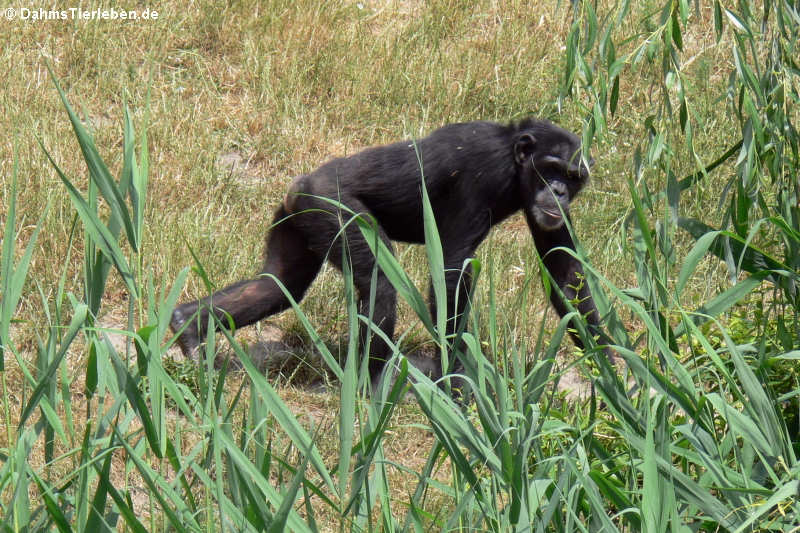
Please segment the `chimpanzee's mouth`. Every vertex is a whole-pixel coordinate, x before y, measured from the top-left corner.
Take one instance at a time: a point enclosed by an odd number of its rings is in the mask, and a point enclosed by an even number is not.
[[[554,219],[560,219],[561,217],[562,216],[560,212],[549,211],[545,209],[540,208],[540,211]]]

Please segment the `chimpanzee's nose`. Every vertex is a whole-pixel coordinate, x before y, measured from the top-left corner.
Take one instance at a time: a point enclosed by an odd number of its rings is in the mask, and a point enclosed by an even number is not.
[[[556,197],[561,198],[567,195],[567,189],[566,185],[562,182],[558,181],[553,181],[551,184],[551,188]]]

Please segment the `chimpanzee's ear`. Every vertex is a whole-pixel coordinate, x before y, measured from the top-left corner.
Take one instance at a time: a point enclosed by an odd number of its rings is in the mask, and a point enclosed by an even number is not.
[[[534,151],[536,146],[536,139],[531,133],[523,133],[518,139],[514,146],[515,163],[522,165],[528,158],[530,158]]]

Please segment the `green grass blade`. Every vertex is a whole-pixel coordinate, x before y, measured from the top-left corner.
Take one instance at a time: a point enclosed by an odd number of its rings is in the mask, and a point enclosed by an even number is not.
[[[189,268],[185,267],[177,275],[170,290],[165,299],[158,308],[158,338],[161,339],[166,335],[169,328],[172,314],[185,284],[189,272]]]
[[[138,172],[134,174],[132,182],[131,198],[135,227],[138,233],[138,238],[141,240],[144,227],[144,219],[146,200],[146,194],[148,186],[149,177],[149,154],[147,130],[149,126],[150,112],[151,83],[146,91],[144,118],[142,125],[140,139],[140,161]]]
[[[11,318],[14,314],[20,296],[14,294],[12,288],[15,283],[14,252],[16,237],[15,233],[18,165],[18,157],[15,150],[13,165],[11,188],[8,203],[3,234],[2,253],[0,257],[0,287],[3,297],[0,301],[0,371],[4,371],[5,352],[11,341],[9,335]]]
[[[339,485],[338,490],[339,500],[344,501],[347,497],[347,489],[350,465],[351,451],[353,441],[355,418],[356,390],[358,381],[357,370],[360,366],[358,348],[359,338],[358,315],[349,254],[343,249],[343,259],[342,270],[345,282],[345,298],[348,321],[348,330],[352,333],[349,337],[340,395],[339,418],[339,441],[340,445],[337,474]],[[363,351],[365,359],[369,357],[369,346],[364,346]],[[347,247],[343,242],[342,247]]]
[[[159,434],[156,428],[148,401],[145,394],[136,387],[141,378],[134,377],[129,371],[126,364],[119,357],[115,350],[110,344],[106,344],[112,362],[117,373],[118,379],[124,388],[123,390],[128,401],[136,412],[142,425],[147,441],[152,452],[159,458],[163,458],[163,451]],[[142,342],[141,339],[137,339],[137,347],[141,346]]]
[[[9,455],[6,459],[6,464],[12,463],[13,472],[9,472],[15,481],[14,485],[10,487],[11,499],[7,505],[10,510],[0,524],[3,531],[26,531],[30,528],[31,516],[31,503],[29,497],[30,481],[29,474],[31,470],[28,459],[37,436],[33,429],[20,427],[21,429],[18,433],[17,441],[13,444],[13,448],[9,449]]]
[[[296,316],[303,326],[314,346],[337,379],[342,380],[344,371],[336,358],[334,357],[309,320],[307,316],[302,310],[297,302],[279,279],[275,276],[271,274],[262,274],[262,276],[268,277],[274,281],[282,291],[292,307]]]
[[[752,274],[762,271],[772,271],[771,280],[775,280],[775,273],[780,273],[798,279],[800,275],[793,273],[792,269],[764,251],[757,248],[737,234],[727,231],[719,231],[695,219],[679,218],[678,224],[696,240],[713,231],[717,237],[709,248],[712,253],[724,261],[726,257],[726,245],[730,248],[731,252],[736,260],[738,267]]]
[[[714,231],[710,231],[698,237],[690,252],[686,256],[682,265],[675,288],[675,292],[678,297],[682,294],[687,283],[690,277],[694,272],[699,262],[703,259],[718,236],[718,232]]]
[[[86,201],[69,180],[42,145],[44,151],[66,187],[71,200],[92,242],[98,246],[106,257],[112,262],[132,295],[137,295],[138,293],[132,272],[116,239],[107,227],[90,208]]]
[[[179,480],[188,504],[192,512],[196,512],[197,508],[197,503],[186,475],[186,468],[183,463],[182,459],[179,455],[177,450],[173,443],[172,439],[166,439],[166,456],[170,463]]]
[[[380,237],[374,220],[370,216],[356,213],[343,204],[333,199],[324,197],[316,197],[334,206],[352,217],[345,225],[356,222],[381,270],[394,287],[401,298],[406,301],[432,336],[437,337],[436,331],[426,304],[425,300],[392,253]]]
[[[123,175],[125,169],[129,169],[130,174],[126,182],[130,184],[130,188],[121,187],[123,196],[128,189],[130,196],[133,233],[138,245],[133,249],[139,250],[141,246],[142,233],[144,229],[144,215],[148,178],[148,159],[146,129],[148,123],[144,124],[139,144],[140,146],[141,163],[137,166],[134,150],[135,143],[133,125],[126,105],[124,112],[124,142],[125,150]]]
[[[218,517],[221,519],[225,519],[227,523],[237,524],[236,532],[241,531],[249,533],[256,533],[257,531],[248,520],[241,508],[224,494],[214,494],[214,499],[209,500],[208,503],[212,508],[206,511],[210,517]],[[208,493],[211,494],[211,489],[208,487],[214,487],[217,481],[210,476],[204,464],[192,463],[192,468],[193,474],[198,480],[199,485],[206,487]],[[206,529],[209,531],[217,531],[217,522],[212,519],[211,526]]]
[[[745,406],[751,417],[769,444],[769,448],[764,452],[774,457],[795,458],[792,440],[788,434],[784,419],[777,414],[774,400],[768,396],[766,390],[769,386],[759,379],[745,360],[741,351],[735,344],[727,331],[722,330],[723,337],[729,350],[740,382],[744,397],[748,399]]]
[[[455,442],[469,450],[471,457],[502,477],[503,473],[502,461],[484,435],[478,433],[459,408],[448,395],[421,372],[410,365],[409,373],[413,381],[412,389],[421,408],[437,430],[437,434],[449,436],[444,444],[451,457],[462,455],[452,447]],[[461,465],[465,469],[464,473],[472,476],[472,467]]]
[[[797,520],[800,510],[798,503],[798,495],[800,495],[800,480],[787,480],[777,488],[768,499],[755,507],[749,509],[749,517],[740,524],[733,532],[736,533],[753,531],[753,525],[767,513],[771,513],[776,516],[770,516],[769,524],[772,531],[790,531],[797,528]],[[780,509],[777,513],[776,508]]]
[[[281,533],[286,530],[290,513],[293,511],[293,506],[296,500],[298,490],[304,480],[305,473],[308,462],[307,457],[304,457],[303,461],[299,466],[289,486],[281,496],[283,500],[275,514],[272,522],[267,529],[267,533]]]
[[[422,211],[426,254],[428,259],[431,282],[436,308],[436,316],[432,317],[435,321],[438,333],[438,341],[442,356],[444,368],[448,368],[447,359],[447,344],[445,338],[448,303],[445,276],[445,267],[442,246],[434,214],[425,182],[423,165],[417,144],[414,142],[414,148],[417,155],[420,171],[422,198]]]
[[[18,428],[22,428],[38,405],[40,400],[46,391],[51,385],[53,377],[64,358],[72,342],[80,330],[84,327],[87,317],[88,307],[84,304],[78,304],[75,310],[70,324],[62,340],[59,351],[50,363],[45,372],[37,377],[37,384],[30,398],[22,411],[18,424]]]
[[[721,526],[731,529],[737,527],[741,514],[718,499],[714,495],[707,487],[697,482],[660,456],[656,458],[657,466],[662,475],[673,483],[677,495],[685,502],[696,507],[718,522]],[[626,432],[624,436],[634,448],[643,449],[646,442],[638,435]]]
[[[738,303],[746,296],[761,285],[765,279],[769,278],[769,274],[764,272],[759,272],[748,277],[737,283],[732,287],[715,296],[708,301],[691,314],[691,319],[694,324],[699,325],[713,318],[718,316]],[[683,322],[675,328],[674,334],[676,338],[682,336],[686,331],[686,322]]]
[[[134,512],[128,504],[128,501],[119,492],[108,476],[108,472],[101,468],[98,462],[95,461],[91,463],[95,468],[99,476],[98,485],[102,485],[113,500],[117,509],[120,513],[125,521],[126,525],[133,531],[137,533],[147,533],[147,530],[141,523]],[[85,531],[92,531],[89,528]]]
[[[188,512],[188,508],[183,498],[173,489],[172,485],[165,480],[142,459],[140,451],[135,450],[119,432],[118,426],[111,426],[117,441],[123,446],[129,459],[134,465],[151,494],[157,501],[172,527],[181,532],[200,529],[199,525]]]
[[[267,477],[263,476],[247,456],[238,448],[233,440],[223,431],[218,432],[220,443],[237,467],[253,481],[267,500],[276,507],[280,508],[284,501],[284,496],[280,495],[273,485],[273,482]],[[308,527],[294,510],[290,508],[287,519],[291,531],[309,531]],[[304,473],[304,470],[298,470],[297,473]],[[302,475],[299,481],[304,481]],[[295,477],[294,481],[298,481]]]
[[[649,226],[640,194],[630,176],[627,181],[628,187],[633,203],[634,216],[635,216],[640,233],[640,237],[649,256],[654,259],[657,257],[656,252],[656,247],[649,230]]]
[[[264,400],[264,404],[295,445],[302,450],[308,450],[309,462],[320,475],[328,488],[336,492],[336,487],[320,454],[313,441],[306,431],[297,421],[294,415],[260,371],[253,364],[249,356],[233,338],[230,332],[223,328],[222,332],[230,343],[253,383],[254,388]]]
[[[14,245],[16,238],[15,234],[17,167],[16,157],[14,169],[8,210],[3,235],[3,241],[0,270],[0,288],[2,296],[0,303],[0,372],[4,370],[5,349],[11,342],[9,334],[11,321],[20,300],[32,257],[40,231],[52,205],[52,197],[47,203],[36,225],[18,265],[14,266]]]
[[[360,499],[360,492],[369,475],[371,466],[375,458],[380,452],[381,443],[390,422],[391,416],[406,390],[406,381],[408,374],[408,362],[404,357],[400,362],[400,367],[394,380],[392,387],[385,400],[380,399],[376,391],[373,391],[372,409],[367,420],[368,430],[360,442],[353,447],[351,453],[359,456],[353,470],[354,474],[351,483],[351,494],[349,500],[342,510],[342,515],[347,515]],[[376,408],[379,401],[381,404],[379,413]],[[393,359],[386,363],[392,368]],[[380,469],[383,465],[376,465]]]
[[[422,322],[431,335],[438,336],[432,322],[425,300],[392,253],[379,237],[377,231],[372,222],[358,215],[355,220],[366,240],[379,266],[387,278],[397,291],[398,295],[405,300]]]
[[[105,510],[108,493],[108,488],[110,484],[109,477],[113,453],[109,452],[106,455],[102,468],[98,470],[99,478],[98,483],[90,509],[89,519],[85,526],[85,531],[110,531],[106,526],[105,521],[101,513]]]
[[[134,136],[132,123],[128,111],[127,104],[123,108],[123,166],[119,181],[119,190],[122,198],[131,191],[133,176],[136,171],[136,165],[134,151]]]
[[[707,396],[708,400],[714,407],[724,421],[725,420],[731,431],[740,436],[750,445],[754,446],[764,457],[773,457],[773,451],[771,445],[762,431],[759,423],[729,404],[723,397],[716,393],[709,393]]]
[[[656,453],[654,439],[654,427],[652,406],[648,413],[644,447],[641,451],[642,455],[642,511],[644,526],[644,530],[653,533],[661,533],[664,528],[658,521],[661,516],[662,503],[658,471],[656,461]]]
[[[47,510],[48,517],[56,526],[61,533],[70,533],[73,531],[66,516],[53,498],[51,494],[53,492],[52,487],[48,486],[32,469],[29,472],[33,478],[39,490],[40,495],[44,500],[45,506]],[[98,530],[89,530],[92,531],[100,531]]]
[[[115,182],[104,162],[97,150],[93,140],[70,105],[48,62],[47,67],[52,80],[56,87],[63,104],[68,114],[88,168],[90,176],[98,187],[110,208],[112,217],[120,222],[125,229],[127,238],[133,249],[137,251],[137,242],[128,210],[124,200],[124,195]]]

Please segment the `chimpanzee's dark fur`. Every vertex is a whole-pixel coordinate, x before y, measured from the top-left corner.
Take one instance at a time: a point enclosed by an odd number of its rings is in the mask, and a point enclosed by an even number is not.
[[[527,119],[517,124],[503,125],[486,121],[447,125],[415,143],[408,141],[367,149],[353,156],[331,160],[312,173],[296,178],[274,216],[274,224],[267,237],[266,256],[262,272],[274,274],[299,302],[326,259],[341,269],[342,247],[333,240],[350,216],[321,198],[333,198],[357,213],[368,213],[378,221],[381,239],[391,248],[390,240],[424,243],[421,185],[424,178],[436,220],[444,254],[448,303],[448,332],[454,331],[457,317],[464,311],[470,279],[460,272],[465,259],[471,257],[492,226],[523,208],[537,248],[553,278],[569,300],[579,300],[578,309],[593,327],[599,324],[598,314],[586,284],[581,282],[582,269],[579,262],[563,251],[547,252],[556,247],[575,248],[562,216],[568,216],[569,203],[588,181],[588,167],[581,162],[579,137],[544,120]],[[289,308],[287,298],[271,278],[263,276],[234,284],[202,300],[180,305],[174,312],[171,325],[176,331],[191,319],[179,339],[186,355],[193,355],[203,335],[210,305],[226,324],[226,312],[238,329]],[[355,224],[350,224],[345,232],[359,301],[359,312],[367,316],[374,256]],[[390,339],[393,335],[396,315],[396,290],[379,270],[373,319]],[[390,350],[376,335],[371,342],[369,372],[375,377],[381,370]],[[561,316],[567,308],[554,290],[550,300]]]

